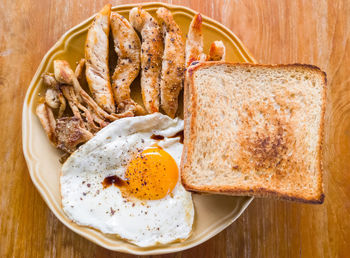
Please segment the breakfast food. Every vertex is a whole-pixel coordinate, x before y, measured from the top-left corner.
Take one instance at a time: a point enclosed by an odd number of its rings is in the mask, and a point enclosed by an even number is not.
[[[149,113],[159,112],[159,98],[160,76],[162,64],[163,44],[163,40],[160,27],[157,21],[146,11],[139,7],[135,7],[130,11],[129,18],[131,24],[141,35],[142,40],[141,49],[141,83],[143,103],[146,109]]]
[[[111,113],[115,112],[114,100],[109,77],[108,56],[109,44],[108,37],[110,29],[110,21],[111,5],[109,4],[104,7],[96,16],[90,28],[89,28],[85,46],[86,72],[86,78],[90,89],[96,102],[106,111]]]
[[[240,65],[214,61],[225,60],[226,50],[222,41],[216,40],[211,45],[207,56],[203,51],[202,18],[198,13],[190,25],[186,46],[180,29],[169,10],[160,7],[156,12],[157,20],[140,7],[132,9],[129,14],[130,22],[107,5],[95,18],[89,29],[85,47],[85,57],[78,62],[74,72],[68,61],[58,60],[53,61],[53,73],[45,73],[42,77],[46,88],[45,97],[40,97],[36,113],[50,141],[65,153],[60,180],[62,207],[67,217],[77,224],[98,230],[110,237],[117,237],[141,247],[148,247],[185,240],[191,235],[194,218],[194,208],[190,191],[241,195],[270,196],[316,203],[323,201],[322,172],[320,165],[320,141],[322,135],[323,85],[323,76],[317,69],[303,66],[268,66]],[[178,118],[178,96],[183,86],[185,68],[187,69],[184,105],[186,124],[185,136],[183,132],[184,121]],[[113,50],[108,51],[109,43],[108,34],[110,30],[117,59],[113,62]],[[136,103],[139,77],[143,103]],[[113,71],[115,66],[110,85],[109,70]]]
[[[202,17],[200,13],[197,13],[194,17],[189,27],[188,35],[187,36],[185,52],[186,56],[186,67],[189,67],[193,62],[206,61],[221,61],[225,60],[226,49],[222,41],[214,41],[210,47],[208,56],[203,53],[203,45],[202,22]]]
[[[188,31],[185,49],[186,61],[186,67],[190,66],[192,62],[197,61],[204,61],[206,58],[205,54],[203,54],[203,45],[202,24],[202,17],[200,13],[199,13],[194,16],[194,17],[189,27],[189,31]]]
[[[44,83],[48,88],[45,94],[45,101],[48,106],[52,109],[58,109],[58,118],[62,117],[63,113],[66,108],[66,101],[62,93],[59,88],[59,84],[50,74],[44,73],[42,77]]]
[[[58,148],[69,154],[75,151],[76,147],[85,142],[111,122],[121,118],[148,113],[158,112],[160,99],[164,112],[174,118],[178,104],[178,96],[181,89],[184,77],[184,45],[181,33],[170,12],[165,8],[159,8],[157,14],[162,22],[162,28],[150,14],[141,8],[133,8],[130,12],[130,22],[120,14],[111,12],[111,5],[106,5],[95,17],[89,29],[85,45],[85,57],[78,62],[74,73],[68,62],[61,60],[54,60],[54,74],[46,73],[42,75],[44,84],[47,88],[44,100],[41,100],[36,112],[50,141]],[[111,88],[109,77],[109,41],[108,36],[110,29],[114,43],[114,48],[118,56],[117,63],[112,78],[113,87]],[[142,95],[145,109],[131,98],[130,87],[138,75],[142,69],[140,78]],[[59,118],[68,118],[60,120],[60,126],[74,124],[69,133],[74,133],[74,137],[68,137],[67,131],[55,128]],[[84,74],[92,96],[85,91],[81,85],[85,83]],[[142,44],[137,34],[132,26],[142,34]],[[222,52],[221,45],[210,52]],[[59,144],[56,139],[62,139]],[[164,34],[164,41],[162,35],[161,28]]]
[[[63,165],[60,182],[63,208],[68,217],[78,224],[95,228],[106,234],[115,234],[139,246],[145,247],[154,245],[158,243],[163,244],[188,238],[192,230],[194,211],[191,194],[185,190],[181,184],[178,170],[183,146],[181,134],[183,128],[183,120],[177,118],[173,119],[159,113],[155,113],[150,115],[121,119],[110,124],[99,132],[89,141],[72,154]]]
[[[80,119],[76,117],[63,117],[56,120],[56,124],[55,131],[57,139],[57,147],[61,150],[65,151],[67,153],[73,153],[76,149],[79,144],[84,143],[91,139],[93,136],[93,134],[83,127]]]
[[[78,63],[77,61],[77,65],[76,68],[74,72],[76,78],[78,79],[79,83],[81,83],[83,77],[85,65],[86,62],[84,58],[82,58]]]
[[[76,99],[81,103],[78,103],[78,107],[85,111],[87,111],[83,107],[82,103],[87,105],[87,109],[92,113],[92,115],[98,124],[100,122],[100,126],[104,126],[103,121],[113,121],[120,118],[131,116],[134,114],[130,111],[127,111],[123,113],[118,114],[114,113],[110,114],[102,109],[87,93],[87,92],[83,90],[78,80],[70,66],[69,63],[63,60],[54,60],[54,74],[57,81],[63,85],[72,85],[74,89],[74,93],[77,94]]]
[[[63,208],[67,216],[79,225],[88,226],[107,234],[113,234],[136,245],[144,247],[184,240],[191,234],[194,215],[194,211],[191,194],[184,189],[180,182],[179,168],[183,145],[182,141],[183,119],[173,119],[158,112],[160,98],[162,102],[162,108],[169,115],[174,117],[177,109],[177,98],[182,86],[184,75],[185,48],[181,33],[170,12],[163,7],[156,12],[162,23],[162,29],[152,16],[139,7],[130,11],[130,21],[135,28],[141,32],[143,44],[130,23],[118,13],[110,13],[110,6],[106,5],[95,18],[88,32],[85,48],[85,58],[79,61],[74,72],[69,63],[64,60],[54,60],[52,73],[43,74],[43,81],[47,88],[44,99],[37,107],[37,114],[50,141],[59,149],[66,153],[62,158],[63,164],[60,182]],[[118,57],[112,80],[113,87],[110,92],[108,57],[108,33],[110,26],[115,48]],[[130,86],[141,71],[142,94],[146,110],[153,114],[145,116],[143,107],[131,99]],[[85,75],[92,97],[82,88]],[[108,96],[113,96],[117,109]],[[164,34],[164,42],[161,29]],[[161,88],[159,97],[160,81]]]
[[[226,50],[224,45],[222,41],[214,41],[211,45],[210,47],[209,54],[207,58],[207,61],[218,61],[225,60],[225,54]]]
[[[176,23],[170,11],[165,8],[159,8],[157,11],[157,15],[162,22],[162,27],[164,38],[164,49],[162,65],[160,87],[160,95],[161,107],[168,116],[173,117],[175,116],[178,106],[178,96],[182,87],[185,68],[185,48],[181,30]]]
[[[37,106],[36,113],[48,137],[52,144],[66,153],[70,153],[74,152],[78,145],[87,141],[98,131],[113,121],[122,117],[133,116],[133,113],[130,111],[119,114],[110,114],[103,110],[82,88],[74,72],[66,61],[62,60],[54,60],[54,74],[47,73],[43,74],[43,81],[50,89],[54,89],[60,102],[58,105],[54,104],[57,100],[48,100],[47,91],[45,95],[45,101]],[[65,117],[61,117],[66,108],[66,100],[74,116]],[[52,109],[58,109],[56,118]],[[78,66],[78,71],[82,68]],[[80,66],[83,64],[80,61]],[[58,123],[61,126],[57,127]]]
[[[45,103],[41,103],[37,106],[36,111],[36,113],[48,138],[52,144],[56,145],[57,141],[55,131],[56,126],[56,122],[52,109]]]
[[[311,203],[322,203],[324,198],[322,177],[323,173],[321,161],[326,78],[324,73],[316,67],[307,65],[261,65],[206,62],[191,67],[188,72],[184,98],[187,104],[184,111],[185,127],[184,135],[185,139],[181,167],[182,182],[187,190],[236,195],[268,196]]]
[[[130,87],[132,83],[139,74],[140,68],[141,42],[136,32],[126,18],[117,13],[113,12],[111,14],[111,29],[114,41],[114,47],[118,57],[117,65],[112,78],[113,82],[112,87],[114,92],[114,96],[119,112],[123,112],[130,110],[137,114],[144,114],[145,112],[142,106],[141,106],[131,99],[130,94]]]

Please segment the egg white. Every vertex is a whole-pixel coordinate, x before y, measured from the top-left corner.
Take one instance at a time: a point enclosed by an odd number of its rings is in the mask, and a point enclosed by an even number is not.
[[[117,235],[141,247],[153,246],[159,243],[163,244],[188,238],[192,230],[194,211],[191,194],[184,189],[179,179],[172,193],[161,200],[127,200],[123,198],[120,189],[114,186],[103,188],[102,182],[106,176],[116,175],[123,179],[127,164],[132,158],[134,153],[156,143],[172,156],[179,168],[183,146],[178,138],[167,138],[183,130],[183,119],[173,119],[159,113],[151,114],[151,115],[121,119],[112,123],[97,133],[95,137],[83,145],[64,163],[60,180],[62,200],[62,206],[67,216],[77,224],[91,227],[99,230],[104,233]],[[152,133],[165,136],[164,140],[158,141],[151,139]]]

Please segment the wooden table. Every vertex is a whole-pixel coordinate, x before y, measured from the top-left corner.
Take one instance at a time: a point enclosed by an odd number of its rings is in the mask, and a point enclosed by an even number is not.
[[[345,257],[350,255],[350,73],[350,1],[277,1],[183,0],[166,2],[187,6],[219,21],[235,32],[260,63],[308,63],[316,65],[328,73],[328,107],[332,107],[327,113],[325,139],[326,200],[324,204],[317,206],[262,199],[254,201],[240,218],[227,229],[208,241],[194,248],[168,257]],[[21,133],[21,116],[22,104],[27,87],[43,56],[66,30],[79,23],[100,9],[107,1],[78,0],[36,1],[2,0],[0,6],[0,152],[0,257],[33,257],[128,257],[128,255],[108,251],[88,241],[69,230],[58,221],[46,206],[31,182],[22,152]],[[111,1],[113,5],[140,1]]]

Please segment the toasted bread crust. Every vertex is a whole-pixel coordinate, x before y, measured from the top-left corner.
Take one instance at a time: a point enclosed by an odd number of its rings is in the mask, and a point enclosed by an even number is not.
[[[324,120],[326,97],[326,73],[316,66],[312,65],[295,63],[295,64],[266,65],[262,64],[234,63],[217,61],[219,62],[207,62],[199,63],[188,68],[184,90],[184,105],[185,135],[184,148],[181,163],[181,181],[185,188],[190,191],[211,193],[233,195],[242,195],[262,197],[272,197],[292,201],[297,201],[307,203],[321,204],[324,201],[323,176],[322,152],[324,129]],[[317,165],[320,172],[317,183],[318,187],[317,196],[310,198],[296,194],[287,194],[266,188],[262,187],[249,188],[240,186],[236,186],[234,187],[229,185],[213,186],[194,185],[188,182],[187,173],[190,173],[188,166],[191,161],[191,155],[193,155],[195,133],[197,118],[197,102],[198,98],[194,83],[194,73],[199,69],[216,65],[230,65],[246,67],[291,68],[296,68],[306,69],[311,72],[320,74],[323,79],[322,86],[322,96],[321,119],[318,131],[319,139],[317,145]]]
[[[186,190],[193,192],[200,192],[213,194],[218,194],[234,196],[243,196],[266,197],[270,197],[276,199],[291,201],[296,201],[304,203],[319,204],[323,204],[325,197],[324,193],[321,193],[319,198],[306,199],[305,197],[293,195],[289,195],[285,194],[265,188],[260,187],[260,188],[253,189],[233,188],[229,186],[223,186],[219,188],[202,187],[198,187],[190,184],[184,183],[182,180],[182,183]]]

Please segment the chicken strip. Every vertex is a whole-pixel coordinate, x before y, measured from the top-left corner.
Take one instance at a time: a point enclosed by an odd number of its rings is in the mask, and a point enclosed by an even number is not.
[[[88,106],[88,109],[92,110],[100,119],[105,120],[113,121],[124,117],[128,117],[133,116],[133,112],[129,111],[119,114],[110,114],[105,111],[99,106],[97,104],[81,87],[75,75],[68,62],[64,60],[54,60],[54,72],[56,80],[64,84],[73,85],[76,95],[81,97],[83,102]]]
[[[56,122],[53,113],[51,109],[47,104],[43,103],[38,105],[36,109],[36,113],[42,125],[44,130],[48,137],[51,143],[55,145],[55,147],[57,143],[57,139],[55,131],[56,126]]]
[[[215,41],[211,44],[208,57],[207,56],[207,61],[218,61],[225,60],[225,50],[226,52],[225,46],[221,40],[219,41]]]
[[[93,97],[100,106],[106,111],[111,113],[115,113],[115,105],[112,91],[109,79],[108,57],[109,45],[108,37],[109,33],[110,21],[111,5],[108,4],[97,14],[90,28],[89,28],[85,45],[86,73],[86,78]]]
[[[85,118],[87,123],[86,126],[87,127],[89,131],[94,133],[98,131],[109,124],[110,123],[98,117],[94,112],[88,105],[87,109],[81,102],[80,103],[78,97],[75,92],[72,86],[63,86],[70,88],[66,97],[68,101],[73,101],[78,108],[78,109],[82,111],[82,114]],[[95,121],[98,125],[97,127],[95,123]]]
[[[62,87],[61,85],[62,91],[63,93],[68,102],[75,117],[79,119],[81,127],[86,128],[91,132],[94,133],[100,130],[102,128],[97,127],[94,122],[94,120],[90,111],[81,104],[78,99],[72,86],[68,85],[63,85]],[[86,119],[86,123],[82,118],[83,115]]]
[[[58,98],[59,93],[58,91],[50,88],[46,90],[45,97],[45,102],[47,103],[50,108],[55,109],[59,108],[60,104],[59,97]]]
[[[135,7],[130,11],[129,18],[132,25],[135,29],[141,33],[142,40],[141,49],[141,81],[142,95],[145,108],[150,113],[159,112],[159,94],[160,76],[162,59],[163,49],[163,43],[162,34],[158,22],[147,12],[140,7]]]
[[[45,85],[53,89],[59,89],[59,82],[55,79],[54,74],[50,73],[43,73],[41,77],[42,77],[44,85]]]
[[[79,82],[81,82],[83,76],[83,72],[85,65],[85,59],[81,59],[77,64],[76,68],[74,74],[75,72],[75,75]]]
[[[144,114],[145,112],[142,106],[141,106],[131,99],[130,94],[130,86],[139,73],[141,60],[140,61],[141,47],[141,43],[137,34],[129,22],[121,15],[117,13],[111,13],[111,28],[114,41],[114,47],[118,57],[118,61],[112,79],[112,87],[115,100],[118,106],[118,111],[123,112],[127,110],[131,110],[138,114]]]
[[[70,99],[69,87],[71,86],[62,86],[62,91],[65,97],[68,101],[68,103],[72,111],[74,116],[79,119],[80,123],[80,126],[86,128],[84,121],[80,113],[78,106],[79,105]]]
[[[87,130],[81,127],[79,118],[75,117],[62,117],[64,118],[57,119],[57,123],[55,131],[57,136],[57,148],[58,148],[66,152],[70,153],[74,152],[79,144],[84,143],[93,137],[93,134]]]
[[[60,103],[60,105],[58,113],[58,118],[62,117],[63,114],[66,108],[66,101],[62,93],[60,91],[60,94],[58,95]]]
[[[192,62],[197,61],[202,61],[206,60],[206,56],[203,52],[203,45],[202,24],[202,17],[200,13],[199,13],[194,16],[194,17],[190,25],[189,30],[187,36],[185,51],[186,55],[186,67],[190,66]]]
[[[45,72],[42,76],[44,84],[50,88],[46,90],[45,96],[45,100],[48,105],[52,108],[55,109],[59,108],[58,113],[58,118],[62,117],[63,114],[66,108],[66,101],[60,89],[60,87],[59,83],[52,74],[46,73]]]
[[[184,77],[185,63],[185,45],[183,40],[182,33],[180,29],[174,20],[170,11],[162,7],[157,10],[157,15],[162,21],[162,27],[164,38],[164,51],[163,56],[161,77],[160,86],[160,95],[161,107],[167,115],[173,118],[175,116],[178,106],[178,96],[182,87]]]

